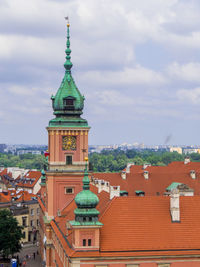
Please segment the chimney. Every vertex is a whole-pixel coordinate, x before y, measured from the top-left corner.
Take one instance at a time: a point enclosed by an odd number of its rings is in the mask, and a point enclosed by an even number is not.
[[[117,197],[121,196],[120,195],[120,186],[110,186],[110,199],[111,199],[116,196]]]
[[[132,165],[136,165],[133,163],[127,163],[126,169],[126,173],[130,173],[130,169]]]
[[[196,179],[196,174],[195,170],[191,170],[190,172],[190,176],[192,179]]]
[[[144,163],[143,165],[143,169],[147,169],[146,168],[151,166],[151,164],[149,163]]]
[[[170,210],[172,222],[180,222],[180,212],[179,197],[180,197],[179,190],[177,189],[173,189],[171,194],[170,197]]]
[[[149,172],[148,171],[144,171],[143,174],[145,179],[149,179]]]
[[[121,174],[121,178],[124,180],[126,180],[126,171],[122,171]]]
[[[190,163],[190,159],[187,155],[187,157],[185,157],[184,162],[184,164],[186,164]]]

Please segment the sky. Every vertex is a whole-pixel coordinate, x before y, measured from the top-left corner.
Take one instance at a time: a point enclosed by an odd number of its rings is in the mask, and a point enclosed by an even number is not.
[[[25,144],[47,144],[47,133],[46,128],[50,119],[54,118],[50,96],[56,94],[64,75],[64,71],[66,36],[66,25],[65,16],[69,16],[70,22],[71,60],[73,64],[72,73],[78,88],[85,97],[85,104],[83,117],[87,119],[91,127],[89,141],[90,145],[130,143],[144,143],[148,145],[166,144],[173,145],[200,145],[200,7],[200,0],[194,0],[122,0],[0,0],[0,143]]]

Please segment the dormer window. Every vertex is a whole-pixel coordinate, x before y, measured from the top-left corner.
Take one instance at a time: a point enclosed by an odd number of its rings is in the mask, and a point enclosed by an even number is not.
[[[75,98],[73,97],[66,97],[68,98],[64,98],[63,101],[64,108],[68,110],[73,110],[74,108],[74,104]]]

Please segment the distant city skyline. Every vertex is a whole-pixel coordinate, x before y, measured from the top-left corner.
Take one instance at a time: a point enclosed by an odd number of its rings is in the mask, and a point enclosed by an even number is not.
[[[119,144],[124,142],[131,143],[137,142],[149,145],[166,144],[170,145],[177,144],[199,144],[200,120],[200,7],[199,1],[173,0],[166,1],[154,0],[129,1],[111,0],[106,1],[88,0],[83,1],[75,0],[71,1],[39,0],[6,0],[0,3],[0,94],[0,120],[1,124],[0,143],[27,144],[47,144],[47,133],[45,129],[53,115],[50,97],[57,91],[64,75],[64,70],[66,34],[66,25],[65,16],[69,16],[70,22],[72,73],[78,88],[85,97],[85,105],[83,117],[87,119],[91,128],[89,136],[89,144]]]

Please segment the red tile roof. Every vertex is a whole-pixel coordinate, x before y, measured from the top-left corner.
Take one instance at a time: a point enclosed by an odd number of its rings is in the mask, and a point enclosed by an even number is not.
[[[129,192],[129,196],[134,196],[136,190],[144,191],[147,196],[153,195],[157,195],[157,191],[158,193],[163,194],[168,186],[173,182],[178,182],[183,183],[187,185],[194,190],[195,195],[200,195],[200,162],[192,162],[185,164],[182,162],[173,162],[167,166],[154,166],[148,167],[144,170],[143,166],[139,166],[135,165],[130,167],[130,173],[126,173],[126,180],[121,179],[121,173],[93,173],[94,178],[103,179],[101,180],[109,181],[111,185],[115,186],[116,185],[120,185],[120,190],[125,190]],[[192,179],[190,176],[190,171],[195,169],[196,175],[196,179]],[[150,179],[146,180],[143,174],[145,170],[149,172],[149,178]]]
[[[30,171],[24,176],[24,180],[25,182],[20,181],[20,179],[17,178],[16,180],[18,179],[19,183],[18,181],[18,187],[31,188],[33,188],[37,182],[40,178],[41,176],[41,172],[39,171]]]
[[[200,247],[200,196],[190,197],[180,197],[180,205],[181,223],[172,223],[171,219],[169,203],[170,201],[169,197],[160,196],[155,197],[123,197],[115,198],[105,213],[101,216],[100,220],[103,224],[101,231],[101,251],[130,251],[175,250],[189,250],[194,249],[198,250]]]

